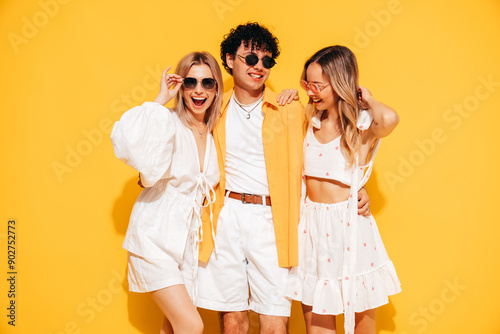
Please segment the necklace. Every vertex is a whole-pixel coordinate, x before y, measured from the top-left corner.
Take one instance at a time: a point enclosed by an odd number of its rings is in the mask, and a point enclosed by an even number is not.
[[[237,105],[247,114],[245,118],[250,119],[250,115],[253,110],[263,101],[263,93],[260,98],[256,101],[254,106],[249,110],[245,109],[245,107],[249,108],[252,104],[243,106],[236,98],[234,94],[233,97],[233,98]]]
[[[204,128],[200,131],[198,127],[196,127],[196,131],[198,132],[200,138],[202,138],[205,131],[205,128]]]

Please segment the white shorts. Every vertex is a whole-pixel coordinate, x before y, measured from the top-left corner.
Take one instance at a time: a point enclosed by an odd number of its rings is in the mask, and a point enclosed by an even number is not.
[[[199,295],[197,307],[224,312],[251,310],[259,314],[290,317],[291,302],[284,297],[289,269],[279,267],[271,207],[257,204],[244,204],[240,201],[226,197],[224,206],[220,213],[218,220],[216,241],[218,249],[217,258],[214,251],[206,265],[200,262],[198,278]]]
[[[190,263],[193,261],[184,261],[183,265],[179,265],[173,258],[155,259],[142,257],[128,251],[128,274],[129,290],[133,292],[150,292],[175,285],[184,284],[192,300],[193,298],[193,267]],[[189,252],[185,252],[185,256],[189,256]]]

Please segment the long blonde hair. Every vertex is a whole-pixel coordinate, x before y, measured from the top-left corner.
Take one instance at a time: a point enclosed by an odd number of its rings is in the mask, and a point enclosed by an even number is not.
[[[209,67],[216,82],[216,94],[212,103],[205,113],[205,123],[207,124],[209,132],[213,130],[219,118],[223,92],[224,93],[222,76],[220,68],[216,60],[210,53],[204,51],[202,52],[192,52],[184,56],[177,65],[175,73],[185,78],[192,66],[205,64]],[[184,87],[181,87],[176,96],[176,106],[174,110],[178,115],[181,121],[188,127],[192,127],[194,124],[194,118],[187,108],[183,96],[183,91]]]
[[[349,167],[354,164],[356,155],[359,151],[361,144],[361,132],[357,127],[357,123],[359,115],[360,107],[358,100],[358,94],[359,86],[358,81],[359,77],[356,56],[346,47],[337,45],[321,49],[306,61],[302,74],[301,79],[307,81],[307,69],[311,63],[316,63],[321,66],[323,74],[326,76],[334,91],[338,96],[338,108],[340,123],[341,137],[340,139],[342,152],[345,156]],[[310,97],[306,110],[306,118],[309,124],[314,116],[319,113]]]

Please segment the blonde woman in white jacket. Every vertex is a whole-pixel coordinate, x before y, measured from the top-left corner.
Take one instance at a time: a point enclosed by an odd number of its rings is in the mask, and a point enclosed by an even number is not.
[[[222,74],[216,60],[208,52],[194,52],[183,57],[177,66],[175,74],[168,74],[169,67],[162,73],[160,93],[153,102],[147,102],[126,112],[114,126],[111,136],[115,153],[118,158],[140,172],[140,179],[145,188],[134,205],[123,247],[128,250],[128,270],[129,290],[136,292],[149,292],[165,316],[160,333],[203,333],[203,323],[195,307],[197,295],[197,278],[198,244],[202,240],[201,213],[202,207],[209,205],[215,200],[213,188],[219,181],[219,171],[215,146],[211,132],[218,120],[223,90]],[[175,97],[177,104],[172,110],[163,106]]]

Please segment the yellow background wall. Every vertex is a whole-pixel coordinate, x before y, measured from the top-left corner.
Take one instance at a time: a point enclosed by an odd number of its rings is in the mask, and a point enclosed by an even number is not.
[[[111,127],[124,110],[156,97],[161,70],[177,63],[181,56],[193,50],[206,50],[217,56],[222,36],[239,23],[255,20],[267,25],[280,38],[282,54],[268,84],[274,89],[297,87],[302,66],[306,58],[322,47],[334,44],[349,45],[357,54],[363,83],[376,97],[397,109],[402,121],[394,133],[383,142],[369,186],[374,214],[388,251],[396,267],[404,291],[378,310],[378,333],[418,334],[423,333],[500,333],[498,314],[499,290],[499,195],[498,160],[500,88],[500,4],[497,0],[459,1],[399,0],[309,1],[217,0],[193,1],[1,0],[0,5],[0,111],[1,182],[0,203],[0,333],[158,333],[161,316],[149,296],[129,293],[126,284],[126,251],[121,248],[132,206],[140,190],[136,184],[138,174],[115,158],[109,138]],[[16,327],[8,325],[10,291],[7,247],[9,220],[14,220],[16,237]],[[299,305],[294,303],[290,333],[305,332]],[[217,318],[213,312],[202,312],[208,333],[217,333]],[[251,315],[252,333],[257,333],[256,315]],[[304,91],[300,91],[302,103],[307,102]]]

